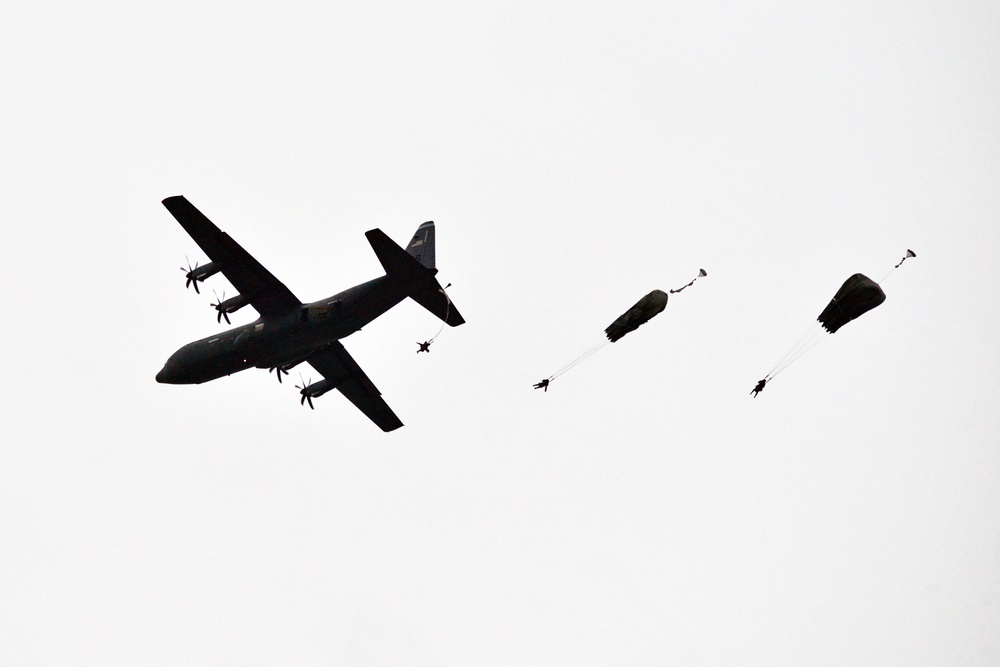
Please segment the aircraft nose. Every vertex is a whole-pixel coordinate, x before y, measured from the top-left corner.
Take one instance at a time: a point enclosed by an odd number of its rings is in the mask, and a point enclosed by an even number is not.
[[[171,364],[168,362],[157,374],[155,379],[159,383],[175,383],[174,372]]]

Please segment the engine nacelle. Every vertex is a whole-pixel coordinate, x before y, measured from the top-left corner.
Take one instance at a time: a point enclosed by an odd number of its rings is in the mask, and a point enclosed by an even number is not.
[[[216,303],[211,304],[213,308],[217,311],[217,322],[221,322],[224,317],[228,325],[231,323],[229,315],[250,303],[249,299],[243,295],[238,295],[230,299],[221,300]]]
[[[202,282],[213,275],[219,272],[222,268],[214,262],[210,262],[200,266],[197,265],[186,273],[186,277],[189,285],[193,282]]]
[[[250,302],[249,298],[241,294],[221,302],[215,305],[216,310],[222,313],[233,313],[249,304]]]
[[[328,379],[324,379],[303,387],[300,393],[304,396],[313,398],[317,398],[335,388],[340,383]]]
[[[307,356],[306,356],[281,364],[275,368],[277,368],[286,373],[291,370],[296,366],[307,360]]]
[[[333,381],[329,379],[324,379],[300,388],[301,399],[300,403],[304,405],[308,402],[309,408],[314,409],[313,402],[313,398],[316,398],[335,388],[339,383],[339,381]]]

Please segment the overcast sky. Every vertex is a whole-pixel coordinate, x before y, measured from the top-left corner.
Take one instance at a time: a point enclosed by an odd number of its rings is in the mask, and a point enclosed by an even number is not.
[[[7,2],[0,10],[0,156],[4,403],[0,442],[0,664],[708,665],[995,665],[1000,663],[1000,321],[996,256],[1000,243],[1000,13],[993,2],[231,3]],[[199,386],[159,386],[153,377],[177,347],[217,331],[211,290],[235,294],[221,275],[187,291],[180,265],[207,260],[159,201],[182,193],[305,301],[318,299],[382,274],[363,232],[377,226],[402,245],[424,220],[436,220],[439,275],[468,324],[442,333],[427,355],[414,353],[440,322],[408,301],[343,342],[406,426],[385,435],[335,391],[303,410],[294,387],[256,369]],[[910,247],[918,253],[882,283],[888,300],[799,359],[754,399],[749,394],[854,272],[880,280]],[[530,387],[568,362],[620,313],[649,291],[681,287],[702,268],[709,272],[653,321],[558,378],[546,394]]]

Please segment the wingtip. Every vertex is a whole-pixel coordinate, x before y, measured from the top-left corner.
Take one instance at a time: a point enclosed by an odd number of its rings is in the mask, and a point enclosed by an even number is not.
[[[187,201],[183,195],[175,195],[164,198],[161,202],[165,207],[170,208],[172,204],[178,203]]]

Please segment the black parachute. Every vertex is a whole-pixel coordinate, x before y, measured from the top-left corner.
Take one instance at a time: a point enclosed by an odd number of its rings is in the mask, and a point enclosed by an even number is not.
[[[571,361],[547,378],[533,386],[537,389],[542,389],[546,391],[551,381],[558,377],[596,352],[609,342],[615,342],[647,322],[665,309],[668,299],[668,293],[658,289],[654,289],[642,298],[621,315],[604,330],[604,334],[594,341]],[[699,278],[708,275],[702,268],[696,277],[680,288],[670,290],[671,294],[678,293],[690,286]]]
[[[767,382],[824,339],[830,334],[835,333],[848,323],[880,305],[887,299],[881,285],[861,273],[856,273],[846,280],[817,318],[817,324],[809,328],[798,341],[763,379],[759,381],[751,393],[754,397],[763,390]],[[908,249],[905,256],[882,278],[882,282],[908,258],[917,256],[914,252]]]
[[[829,333],[834,333],[846,324],[872,309],[882,304],[885,300],[886,296],[880,285],[862,274],[858,273],[847,279],[817,319]]]
[[[643,297],[605,329],[605,333],[609,342],[615,342],[647,322],[665,309],[668,299],[668,294],[661,290],[655,289]]]
[[[665,309],[668,301],[668,294],[660,290],[656,289],[647,294],[605,329],[605,334],[610,342],[615,342],[647,322]],[[700,269],[698,275],[688,283],[677,289],[671,289],[669,294],[676,294],[691,286],[699,278],[707,276],[705,269]]]

